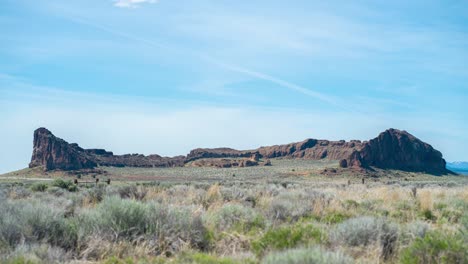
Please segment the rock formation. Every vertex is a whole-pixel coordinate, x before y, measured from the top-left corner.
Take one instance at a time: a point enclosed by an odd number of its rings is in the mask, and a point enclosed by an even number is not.
[[[207,158],[203,159],[200,159],[193,161],[189,163],[189,166],[198,167],[214,167],[221,168],[242,167],[246,167],[255,166],[259,165],[259,162],[251,160],[252,159],[242,158]]]
[[[75,144],[69,144],[65,141],[54,136],[51,132],[44,128],[40,128],[35,131],[34,136],[32,160],[28,167],[44,166],[44,170],[52,170],[56,169],[65,170],[74,170],[90,168],[94,168],[97,164],[82,154],[82,149]]]
[[[111,152],[101,149],[83,149],[76,144],[70,144],[63,140],[54,136],[51,132],[44,128],[38,128],[34,134],[34,148],[30,167],[43,166],[44,170],[75,170],[93,168],[98,166],[135,167],[179,167],[188,164],[192,166],[237,167],[264,165],[271,165],[270,158],[296,158],[318,160],[322,159],[337,160],[342,168],[350,167],[361,168],[375,167],[385,169],[393,169],[434,173],[440,174],[450,172],[445,168],[446,163],[441,153],[407,132],[394,129],[387,130],[374,139],[362,142],[357,140],[347,142],[343,140],[337,141],[310,139],[295,143],[263,147],[253,150],[246,150],[242,151],[228,148],[217,148],[213,149],[201,148],[192,150],[187,156],[167,157],[162,157],[158,155],[151,155],[147,156],[139,154],[115,155]]]
[[[416,171],[442,173],[446,171],[446,161],[442,158],[442,154],[427,143],[423,142],[407,132],[394,129],[389,129],[382,133],[376,138],[371,140],[365,144],[359,152],[358,156],[352,157],[352,159],[359,159],[359,162],[365,166],[371,166],[386,169],[396,169],[408,171]]]
[[[62,139],[55,137],[50,131],[45,128],[39,128],[34,133],[33,152],[31,161],[28,167],[37,167],[42,166],[46,171],[58,169],[59,170],[71,170],[90,169],[98,166],[133,167],[166,167],[183,166],[185,162],[185,156],[180,156],[171,158],[154,155],[145,156],[140,154],[115,155],[111,152],[101,149],[84,149],[75,143],[70,144]]]
[[[226,157],[232,158],[251,157],[256,152],[246,151],[241,151],[229,148],[211,148],[213,149],[205,148],[196,148],[198,149],[191,150],[186,159],[188,161],[187,162],[199,159],[212,158],[228,158]]]

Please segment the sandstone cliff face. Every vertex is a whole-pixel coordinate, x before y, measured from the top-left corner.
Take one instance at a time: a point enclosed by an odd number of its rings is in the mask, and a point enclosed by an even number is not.
[[[31,161],[28,167],[37,167],[42,166],[46,171],[58,169],[59,170],[71,170],[90,169],[98,166],[131,167],[166,167],[183,166],[185,163],[185,156],[180,156],[171,158],[154,155],[145,156],[140,154],[115,155],[111,152],[101,149],[84,149],[74,143],[70,144],[64,140],[56,137],[46,128],[39,128],[34,133],[33,152]]]
[[[54,136],[51,132],[44,128],[35,130],[34,137],[34,148],[30,167],[43,166],[45,170],[75,170],[93,168],[97,166],[136,167],[179,167],[189,163],[193,166],[207,166],[222,167],[266,165],[271,165],[269,158],[297,158],[317,160],[321,159],[338,160],[341,167],[354,167],[358,168],[369,167],[438,173],[447,173],[444,160],[441,153],[407,132],[394,129],[390,129],[382,133],[378,137],[367,142],[363,142],[355,140],[350,142],[309,139],[300,142],[283,145],[278,145],[243,151],[227,148],[204,149],[200,148],[192,150],[187,156],[165,157],[154,155],[145,156],[140,154],[115,155],[111,152],[101,149],[82,149],[76,144],[70,144],[63,140]]]
[[[428,144],[423,142],[407,132],[394,129],[390,129],[380,134],[377,138],[371,140],[365,144],[359,152],[359,158],[361,163],[366,166],[372,166],[385,169],[395,169],[411,171],[436,172],[442,173],[446,172],[446,163],[441,153]]]
[[[251,157],[252,155],[256,153],[257,152],[245,151],[241,151],[229,148],[196,148],[198,149],[191,150],[189,154],[187,155],[186,160],[187,162],[199,159],[214,158],[228,158],[226,157],[232,158]]]
[[[82,149],[75,144],[69,144],[65,141],[54,136],[51,132],[44,128],[39,128],[34,132],[33,152],[31,162],[28,167],[43,166],[45,170],[52,170],[56,169],[65,170],[76,170],[90,168],[94,168],[97,164],[83,155]]]

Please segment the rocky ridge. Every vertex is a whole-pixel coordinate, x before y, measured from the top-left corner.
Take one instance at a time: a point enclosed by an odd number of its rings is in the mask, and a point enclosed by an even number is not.
[[[393,169],[441,174],[450,172],[446,169],[446,163],[441,153],[428,144],[423,142],[407,132],[395,129],[388,129],[372,140],[362,142],[357,140],[347,142],[343,140],[339,141],[334,141],[311,139],[289,144],[262,147],[252,150],[238,150],[227,148],[217,148],[213,149],[201,148],[192,150],[187,156],[163,157],[155,154],[146,156],[139,154],[116,155],[103,149],[83,149],[76,143],[71,144],[55,136],[45,128],[39,128],[34,133],[34,147],[30,167],[37,167],[41,166],[46,170],[72,170],[91,169],[98,166],[133,167],[179,167],[188,165],[195,166],[228,167],[236,167],[263,165],[269,165],[269,159],[276,158],[307,159],[318,160],[323,159],[338,160],[341,168],[368,168],[375,167],[385,169]]]

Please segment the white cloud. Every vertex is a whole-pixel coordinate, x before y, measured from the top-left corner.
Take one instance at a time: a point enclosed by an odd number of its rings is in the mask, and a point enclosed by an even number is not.
[[[114,2],[114,6],[122,8],[134,8],[138,7],[142,4],[147,3],[156,3],[159,1],[157,0],[115,0]]]

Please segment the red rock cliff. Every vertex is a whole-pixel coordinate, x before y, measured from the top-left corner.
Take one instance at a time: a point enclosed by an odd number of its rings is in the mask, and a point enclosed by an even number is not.
[[[115,155],[111,152],[101,149],[82,149],[76,144],[70,144],[63,140],[54,136],[51,132],[44,128],[39,128],[34,133],[34,148],[30,167],[43,166],[45,170],[59,169],[64,170],[75,170],[89,168],[93,168],[97,166],[138,167],[166,167],[183,166],[189,162],[200,159],[227,158],[248,158],[255,156],[256,161],[261,158],[265,159],[276,158],[297,158],[317,160],[321,159],[338,160],[341,167],[374,167],[386,169],[394,169],[435,173],[445,173],[449,172],[445,167],[446,163],[441,153],[428,144],[423,142],[407,132],[394,129],[390,129],[382,133],[378,137],[367,142],[363,142],[356,140],[349,142],[308,139],[301,142],[264,147],[253,150],[241,151],[229,148],[201,149],[192,150],[187,156],[163,157],[156,155],[145,156],[140,154]]]

